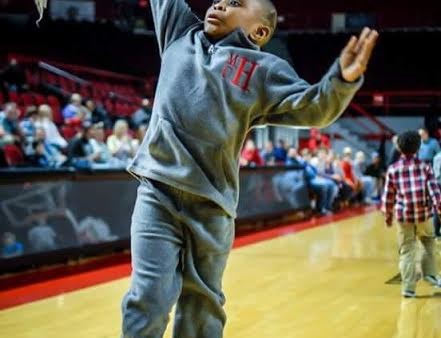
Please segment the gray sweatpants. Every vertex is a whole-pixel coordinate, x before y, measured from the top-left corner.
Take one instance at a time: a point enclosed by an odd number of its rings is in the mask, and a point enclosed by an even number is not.
[[[172,306],[177,303],[173,333],[174,338],[222,338],[226,317],[223,307],[225,300],[222,290],[222,278],[234,236],[234,221],[220,206],[205,198],[191,194],[156,181],[143,180],[138,189],[137,198],[132,218],[131,234],[132,276],[131,286],[122,303],[122,338],[159,338],[163,336]]]

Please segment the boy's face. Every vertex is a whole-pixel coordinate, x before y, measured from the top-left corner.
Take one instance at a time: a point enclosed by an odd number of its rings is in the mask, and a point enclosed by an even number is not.
[[[255,0],[214,0],[212,6],[207,10],[204,22],[204,32],[210,37],[214,39],[219,39],[224,37],[238,28],[242,28],[247,36],[249,36],[258,31],[260,26],[262,26],[262,20],[265,14],[263,9],[259,2]]]

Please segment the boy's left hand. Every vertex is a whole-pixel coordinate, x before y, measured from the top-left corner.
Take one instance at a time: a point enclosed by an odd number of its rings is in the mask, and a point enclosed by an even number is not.
[[[348,82],[354,82],[362,76],[366,69],[372,52],[378,37],[378,33],[376,30],[372,30],[366,27],[364,28],[359,37],[352,36],[348,43],[341,53],[339,60],[343,79]]]

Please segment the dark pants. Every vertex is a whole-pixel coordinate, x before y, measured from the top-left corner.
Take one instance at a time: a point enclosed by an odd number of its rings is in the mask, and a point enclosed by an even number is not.
[[[215,203],[202,197],[187,193],[158,182],[146,181],[140,184],[132,218],[131,237],[132,263],[132,277],[131,286],[122,303],[123,320],[122,329],[122,338],[158,338],[163,337],[172,307],[177,302],[173,338],[222,338],[226,317],[223,307],[225,300],[222,290],[222,278],[234,236],[234,221]]]

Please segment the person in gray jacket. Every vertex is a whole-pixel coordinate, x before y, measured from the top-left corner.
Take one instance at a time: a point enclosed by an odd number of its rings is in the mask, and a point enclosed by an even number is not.
[[[225,299],[222,289],[222,278],[234,237],[234,222],[238,200],[239,158],[241,147],[250,128],[267,124],[298,126],[324,127],[338,118],[362,84],[362,78],[378,35],[375,30],[364,29],[359,37],[352,36],[340,55],[319,83],[312,85],[301,79],[287,62],[259,49],[270,40],[276,28],[277,16],[276,9],[270,0],[215,0],[207,11],[204,21],[198,19],[183,0],[150,0],[162,64],[149,130],[128,170],[140,180],[131,226],[132,274],[131,285],[122,302],[122,336],[126,338],[158,338],[163,336],[173,305],[177,303],[174,326],[174,338],[222,338],[226,317],[223,307]],[[46,0],[37,0],[43,9]]]
[[[234,222],[238,200],[239,154],[245,138],[251,128],[268,124],[298,126],[325,127],[339,117],[362,84],[362,77],[378,34],[375,30],[364,29],[359,38],[352,37],[338,59],[319,83],[312,85],[301,79],[286,61],[260,50],[269,40],[274,32],[277,20],[276,10],[269,0],[215,0],[207,12],[204,22],[198,19],[183,0],[150,0],[162,62],[162,66],[149,130],[128,170],[141,181],[132,218],[131,233],[133,271],[131,285],[122,302],[123,321],[122,328],[124,338],[158,338],[163,336],[172,306],[177,303],[174,326],[174,338],[222,338],[226,317],[223,307],[225,299],[222,289],[222,278],[234,237]]]

